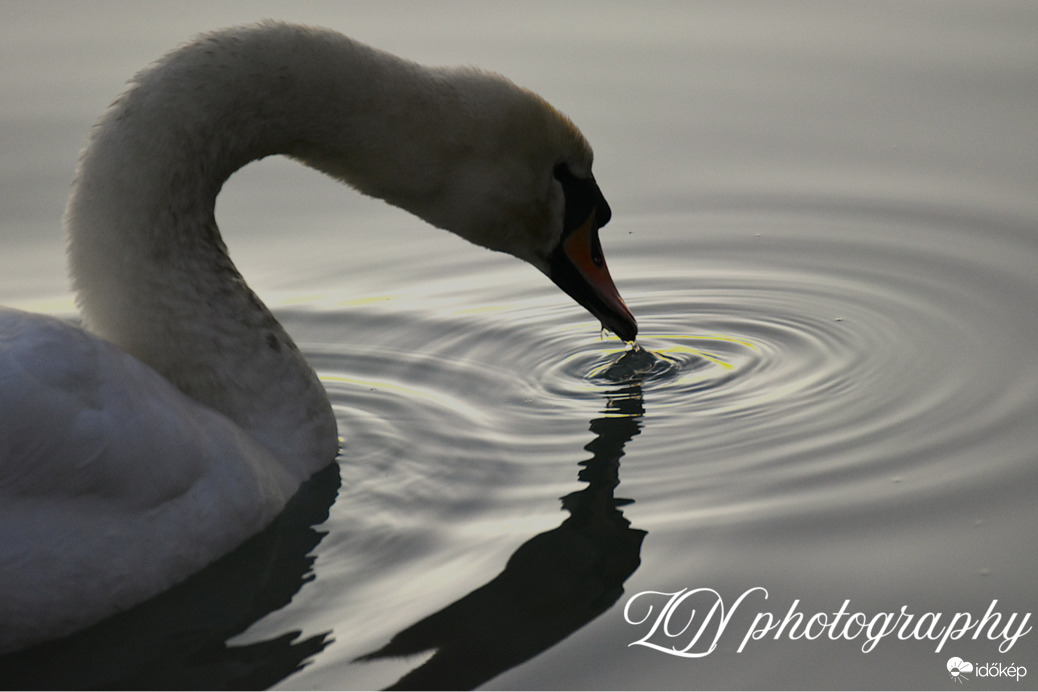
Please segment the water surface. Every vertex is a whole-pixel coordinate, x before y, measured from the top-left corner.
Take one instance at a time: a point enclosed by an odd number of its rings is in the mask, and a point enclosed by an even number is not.
[[[640,353],[630,352],[532,269],[465,244],[286,161],[265,161],[236,175],[221,198],[217,214],[237,265],[295,336],[329,390],[344,441],[336,473],[325,474],[273,529],[179,591],[78,641],[33,652],[30,664],[72,661],[72,686],[161,683],[364,689],[393,685],[517,688],[937,688],[955,685],[945,665],[950,657],[1033,668],[1022,681],[970,675],[969,686],[1020,689],[1038,675],[1037,634],[1023,635],[1007,652],[984,636],[946,642],[890,635],[865,654],[859,639],[768,637],[739,646],[756,613],[847,612],[985,613],[994,599],[1005,618],[1035,610],[1034,496],[1038,481],[1038,369],[1033,365],[1038,328],[1038,141],[1035,136],[1038,9],[1013,3],[447,5],[427,14],[419,5],[189,5],[9,7],[0,40],[6,67],[0,80],[0,301],[71,317],[58,222],[76,156],[92,120],[135,69],[199,30],[271,16],[326,25],[423,62],[482,64],[542,93],[580,125],[596,149],[596,175],[615,213],[602,238],[611,271],[640,324]],[[710,654],[684,658],[632,643],[649,634],[634,594],[713,588],[728,608],[750,591]],[[651,642],[683,649],[692,630]],[[120,656],[95,655],[103,642]]]

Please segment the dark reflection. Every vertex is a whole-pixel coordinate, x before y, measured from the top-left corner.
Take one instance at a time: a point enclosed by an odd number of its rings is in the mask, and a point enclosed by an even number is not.
[[[633,501],[614,497],[614,490],[619,484],[619,463],[626,443],[639,433],[643,410],[640,384],[632,384],[612,392],[602,418],[591,420],[590,429],[596,436],[585,448],[593,457],[582,462],[578,478],[589,485],[562,498],[562,507],[571,514],[558,528],[533,537],[516,550],[500,575],[468,595],[395,635],[386,646],[357,660],[404,656],[434,650],[433,656],[388,689],[470,689],[527,660],[564,639],[612,606],[623,593],[623,583],[640,565],[640,548],[646,532],[631,528],[619,508]]]
[[[0,658],[0,686],[9,689],[258,689],[269,687],[299,669],[331,641],[328,632],[300,640],[300,631],[291,631],[269,640],[233,647],[225,642],[268,614],[286,605],[303,584],[313,579],[311,552],[326,534],[313,527],[324,521],[341,485],[338,464],[332,464],[307,481],[272,525],[231,553],[174,588],[141,605],[73,635]]]

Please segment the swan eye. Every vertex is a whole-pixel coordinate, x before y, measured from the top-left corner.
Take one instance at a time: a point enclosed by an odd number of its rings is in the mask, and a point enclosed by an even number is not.
[[[566,163],[558,163],[553,170],[554,177],[562,184],[565,203],[563,222],[563,238],[587,221],[589,216],[594,212],[596,226],[600,228],[610,221],[611,210],[593,177],[579,178],[573,174]]]

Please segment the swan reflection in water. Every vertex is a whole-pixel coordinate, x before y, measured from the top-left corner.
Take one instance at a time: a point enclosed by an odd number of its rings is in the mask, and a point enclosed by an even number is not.
[[[647,532],[632,527],[619,508],[634,501],[614,497],[614,490],[619,484],[619,462],[627,442],[640,432],[643,409],[641,385],[633,382],[611,393],[602,417],[591,420],[590,429],[596,437],[584,447],[593,457],[582,462],[578,478],[588,486],[562,498],[563,508],[571,514],[559,527],[535,536],[519,547],[496,578],[455,602],[398,633],[383,648],[360,657],[360,661],[410,655],[435,650],[433,656],[388,689],[470,689],[548,649],[610,608],[623,595],[623,583],[639,567],[641,544]],[[626,366],[622,359],[615,364],[621,370]]]
[[[164,594],[79,633],[0,658],[0,688],[43,689],[189,688],[198,689],[268,688],[297,671],[331,642],[334,633],[326,632],[304,638],[295,630],[267,640],[241,645],[225,643],[268,614],[285,606],[304,584],[313,579],[314,550],[326,533],[317,528],[326,518],[340,486],[339,466],[334,463],[308,481],[275,523],[229,555]],[[466,596],[395,635],[387,645],[359,660],[405,656],[435,649],[434,656],[396,682],[392,688],[470,689],[546,650],[606,611],[622,596],[624,581],[638,568],[640,548],[646,532],[632,528],[620,508],[632,501],[614,497],[624,445],[639,433],[644,410],[640,383],[618,387],[609,393],[603,415],[589,423],[594,439],[584,447],[592,457],[580,463],[579,479],[587,486],[561,498],[569,517],[557,528],[529,539],[512,555],[501,574]]]

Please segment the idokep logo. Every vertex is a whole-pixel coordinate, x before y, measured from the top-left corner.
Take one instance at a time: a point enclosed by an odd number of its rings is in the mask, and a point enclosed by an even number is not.
[[[1013,663],[1007,666],[1000,662],[982,663],[973,664],[958,657],[952,657],[947,661],[946,666],[949,674],[954,682],[961,683],[970,679],[966,674],[970,673],[979,678],[1011,678],[1018,682],[1027,675],[1027,668]]]
[[[973,664],[957,657],[953,657],[948,660],[946,667],[952,679],[960,684],[964,680],[970,679],[964,675],[967,673],[972,673],[974,669]]]

